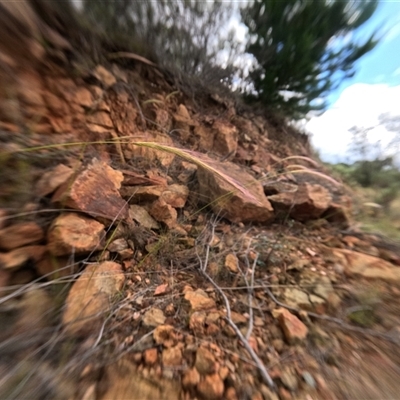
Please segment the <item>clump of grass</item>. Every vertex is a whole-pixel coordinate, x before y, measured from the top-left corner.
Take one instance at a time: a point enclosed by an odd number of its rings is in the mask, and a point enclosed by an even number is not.
[[[343,185],[337,181],[330,176],[321,172],[314,170],[302,165],[296,164],[290,164],[286,167],[287,169],[287,173],[286,171],[281,174],[284,175],[288,173],[293,174],[304,174],[304,173],[317,176],[318,177],[326,180],[338,187]],[[310,158],[303,156],[291,156],[283,159],[282,162],[294,159],[298,159],[309,162],[313,167],[318,167],[318,163]]]
[[[348,319],[352,322],[362,327],[369,328],[373,326],[376,321],[376,318],[374,313],[372,309],[368,308],[365,308],[361,309],[355,310],[348,314]]]

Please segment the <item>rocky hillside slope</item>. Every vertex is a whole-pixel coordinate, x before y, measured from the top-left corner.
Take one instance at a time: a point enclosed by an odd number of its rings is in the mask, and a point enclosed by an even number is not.
[[[79,36],[57,13],[22,2],[3,10],[0,49],[0,144],[1,148],[0,249],[0,398],[9,399],[253,399],[312,399],[397,398],[399,390],[400,332],[400,246],[375,235],[366,235],[354,229],[349,194],[310,157],[307,138],[284,124],[236,105],[232,100],[214,92],[191,97],[174,85],[169,74],[137,55],[121,54],[113,63],[100,42],[86,41],[100,53],[96,56],[78,47],[85,35]]]

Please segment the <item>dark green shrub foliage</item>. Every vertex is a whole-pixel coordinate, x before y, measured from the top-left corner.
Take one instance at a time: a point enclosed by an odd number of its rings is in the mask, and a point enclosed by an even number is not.
[[[374,34],[357,43],[348,36],[370,18],[376,9],[377,1],[359,0],[355,1],[337,0],[257,0],[241,13],[252,37],[246,50],[257,59],[258,67],[251,75],[256,93],[250,96],[251,99],[260,101],[295,117],[301,117],[310,110],[321,110],[326,106],[321,100],[340,80],[352,76],[354,72],[354,63],[365,54],[374,48],[377,42]]]

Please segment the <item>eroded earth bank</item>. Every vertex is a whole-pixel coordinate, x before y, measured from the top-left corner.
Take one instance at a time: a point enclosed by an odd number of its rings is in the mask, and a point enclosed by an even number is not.
[[[252,111],[220,93],[207,91],[189,93],[176,85],[172,76],[145,59],[123,58],[113,61],[99,40],[95,45],[70,21],[67,25],[61,16],[22,3],[2,14],[0,52],[0,194],[0,398],[9,399],[153,400],[158,399],[395,399],[400,394],[400,257],[399,245],[379,236],[358,231],[352,214],[351,191],[331,178],[321,165],[311,159],[307,137],[275,118]]]

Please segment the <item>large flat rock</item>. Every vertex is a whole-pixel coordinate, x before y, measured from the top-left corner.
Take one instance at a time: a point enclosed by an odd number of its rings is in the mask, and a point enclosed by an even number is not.
[[[271,221],[274,217],[273,208],[264,194],[262,184],[239,166],[230,162],[221,163],[215,162],[212,166],[233,180],[245,190],[239,189],[213,172],[199,167],[197,175],[199,183],[199,195],[203,203],[209,203],[215,213],[228,219],[233,222],[266,222]]]

